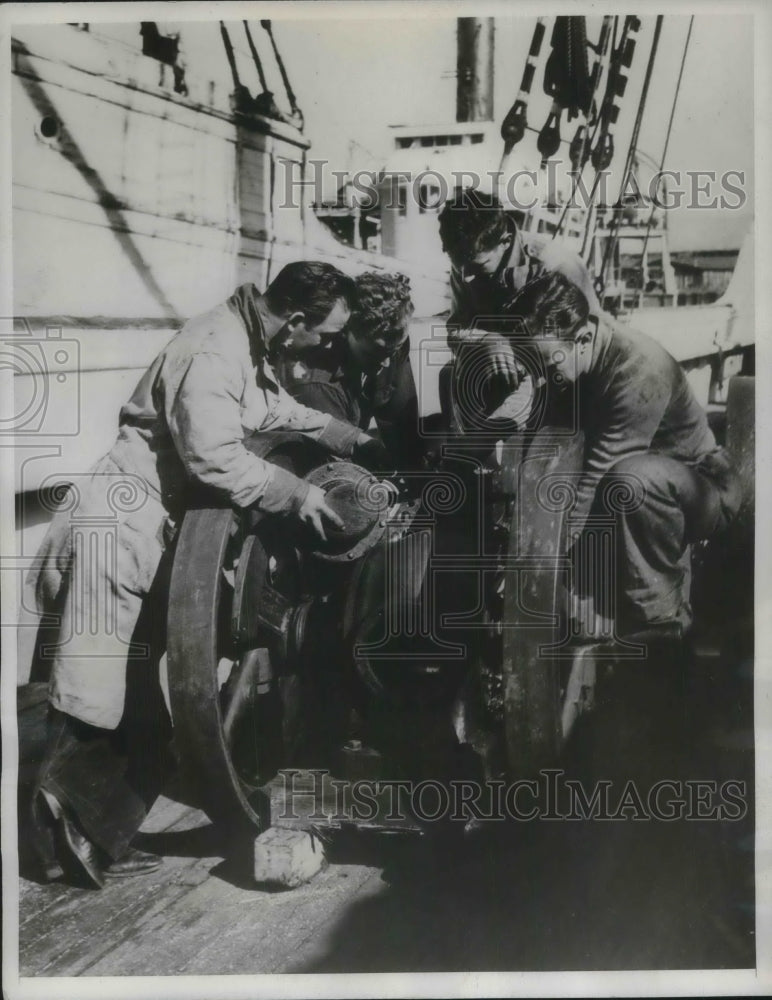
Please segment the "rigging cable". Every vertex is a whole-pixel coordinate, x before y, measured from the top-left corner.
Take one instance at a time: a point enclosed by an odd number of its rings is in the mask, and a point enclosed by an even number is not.
[[[628,82],[627,71],[632,66],[637,42],[637,36],[641,23],[640,18],[634,15],[625,16],[618,46],[616,42],[616,23],[614,33],[614,39],[605,92],[600,114],[601,124],[600,133],[591,151],[591,162],[596,171],[596,175],[591,196],[591,208],[586,220],[581,255],[584,257],[594,220],[597,229],[597,213],[594,207],[594,199],[598,184],[613,160],[615,150],[614,135],[619,116],[620,108],[619,102],[625,95]]]
[[[536,23],[524,69],[519,90],[513,104],[504,119],[501,126],[501,136],[504,141],[504,148],[499,166],[500,175],[504,165],[514,146],[521,141],[527,128],[527,106],[537,63],[546,29],[546,17],[538,17]]]
[[[615,149],[614,136],[620,109],[619,100],[624,97],[628,82],[626,70],[630,69],[634,56],[641,21],[636,15],[628,15],[625,19],[619,46],[613,51],[607,84],[601,111],[602,127],[600,136],[591,154],[593,166],[598,170],[604,170],[608,168],[613,158]]]
[[[603,61],[605,57],[611,32],[612,16],[604,16],[602,27],[596,51],[596,57],[591,74],[592,92],[589,114],[584,124],[579,126],[570,147],[569,151],[573,172],[571,193],[552,236],[554,240],[562,231],[568,210],[571,205],[589,154],[589,150],[593,144],[602,119],[594,104],[602,75]],[[590,117],[594,115],[592,136],[589,135]],[[595,190],[594,180],[590,201]]]
[[[600,297],[604,288],[606,269],[616,246],[621,215],[622,198],[626,189],[635,156],[639,134],[660,37],[663,19],[663,15],[658,15],[655,26],[654,35],[635,121],[633,132],[629,145],[619,193],[614,209],[611,228],[608,241],[604,250],[600,273],[596,278],[594,283],[596,291]]]
[[[591,140],[590,144],[593,152],[596,146],[596,139],[599,129],[605,125],[605,117],[608,100],[608,92],[613,66],[617,51],[617,34],[619,27],[619,16],[614,16],[613,21],[606,89]],[[601,174],[601,170],[595,161],[595,157],[591,154],[591,161],[595,174],[589,196],[589,208],[586,215],[582,244],[580,255],[583,260],[585,254],[594,213],[594,201]],[[620,35],[623,39],[627,28],[627,21]]]
[[[304,122],[303,114],[299,107],[282,58],[280,54],[273,35],[271,20],[260,20],[261,25],[268,35],[270,39],[274,54],[284,85],[290,104],[293,117],[296,119],[297,127],[302,130]]]
[[[250,31],[249,25],[247,20],[243,20],[246,35],[250,50],[259,76],[262,92],[269,92],[268,86],[261,60],[258,53]]]
[[[544,75],[544,92],[553,99],[546,122],[538,134],[537,147],[542,156],[541,167],[559,150],[561,142],[560,127],[563,110],[567,111],[569,122],[581,112],[585,117],[589,115],[593,97],[593,82],[588,68],[585,17],[557,16],[551,38],[551,52],[547,60]]]
[[[657,175],[661,177],[668,149],[680,88],[694,20],[694,15],[691,15],[683,52],[666,134],[664,146]],[[656,205],[652,204],[647,224],[641,255],[642,267],[646,258],[646,252],[655,211]],[[664,258],[663,260],[663,274],[664,272]]]
[[[254,100],[254,110],[270,118],[283,121],[288,121],[287,116],[280,111],[275,102],[273,94],[269,89],[261,60],[256,48],[247,20],[243,20],[244,29],[256,69],[260,80],[261,92]]]
[[[619,16],[614,19],[605,94],[591,142],[592,148],[590,158],[595,174],[589,198],[590,207],[586,217],[581,251],[580,255],[584,258],[590,236],[590,231],[596,214],[594,202],[597,189],[604,171],[608,168],[613,157],[614,148],[612,132],[618,118],[619,108],[615,100],[624,96],[627,80],[622,70],[631,66],[636,41],[630,41],[630,36],[636,36],[640,26],[640,20],[634,16],[626,16],[617,42],[617,32],[619,28]]]
[[[232,75],[234,86],[234,90],[236,94],[246,91],[246,88],[241,84],[233,48],[228,31],[223,20],[219,21],[221,34]]]

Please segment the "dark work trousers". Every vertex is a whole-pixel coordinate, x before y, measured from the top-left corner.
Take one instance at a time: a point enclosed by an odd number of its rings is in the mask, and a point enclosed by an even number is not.
[[[709,537],[726,528],[739,510],[741,499],[740,483],[725,453],[720,448],[697,465],[691,466],[668,456],[650,452],[626,458],[615,465],[599,486],[593,513],[608,516],[613,513],[616,525],[616,587],[602,587],[608,599],[614,590],[617,621],[628,630],[666,621],[679,621],[685,628],[691,624],[691,609],[689,603],[690,573],[690,544]]]
[[[92,726],[49,706],[47,745],[33,795],[32,814],[36,850],[46,869],[55,870],[53,834],[41,788],[55,795],[88,838],[114,860],[123,856],[171,772],[173,761],[170,744],[172,729],[160,685],[158,666],[166,644],[166,612],[171,555],[165,553],[150,592],[146,598],[131,642],[146,646],[146,655],[128,659],[125,708],[120,724],[114,731]]]

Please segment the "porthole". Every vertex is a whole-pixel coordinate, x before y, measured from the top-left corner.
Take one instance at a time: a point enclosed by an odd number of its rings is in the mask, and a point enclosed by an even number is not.
[[[40,138],[49,141],[56,139],[59,135],[59,131],[60,127],[58,119],[52,115],[44,115],[38,123],[36,130]]]

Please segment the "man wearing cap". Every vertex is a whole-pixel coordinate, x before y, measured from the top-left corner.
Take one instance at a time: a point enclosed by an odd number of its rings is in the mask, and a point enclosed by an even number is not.
[[[324,491],[259,458],[245,447],[244,439],[257,431],[295,430],[321,443],[338,456],[348,456],[372,442],[360,429],[297,403],[277,384],[272,362],[283,354],[298,354],[335,339],[346,326],[355,297],[353,282],[330,264],[298,261],[283,268],[262,295],[253,284],[242,285],[223,305],[187,322],[153,362],[120,413],[118,438],[108,454],[93,467],[84,486],[70,491],[66,508],[54,516],[30,576],[39,609],[61,615],[60,641],[54,652],[49,691],[49,744],[36,786],[33,808],[38,849],[49,877],[61,876],[63,868],[97,886],[108,876],[125,876],[151,870],[161,862],[129,846],[161,786],[168,758],[169,720],[162,701],[127,699],[127,668],[139,657],[142,674],[152,674],[157,695],[157,618],[165,617],[156,600],[168,547],[192,486],[209,488],[237,509],[254,508],[305,522],[323,538],[325,522],[341,529],[341,521],[325,502]],[[97,556],[81,544],[77,524],[101,519],[117,525],[116,546]]]

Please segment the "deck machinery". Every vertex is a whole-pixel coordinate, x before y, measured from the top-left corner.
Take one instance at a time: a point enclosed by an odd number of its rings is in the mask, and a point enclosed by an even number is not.
[[[284,521],[251,512],[239,514],[206,496],[193,497],[176,542],[169,599],[168,656],[170,697],[178,756],[207,813],[226,826],[256,829],[271,823],[271,781],[285,768],[316,769],[344,781],[529,779],[565,761],[573,731],[591,728],[596,691],[610,675],[657,678],[678,688],[701,642],[727,661],[743,642],[752,656],[752,634],[747,613],[716,618],[717,608],[728,608],[721,577],[729,562],[741,563],[752,546],[753,462],[753,379],[737,377],[730,388],[727,436],[746,488],[745,511],[731,537],[718,540],[719,559],[703,546],[694,552],[698,618],[725,623],[716,634],[698,620],[691,643],[669,633],[619,639],[612,613],[577,603],[573,584],[587,568],[566,556],[571,538],[571,484],[583,464],[583,437],[567,422],[505,432],[501,425],[445,429],[436,466],[424,472],[374,473],[345,461],[331,459],[318,445],[292,433],[256,435],[249,444],[257,453],[322,487],[346,526],[321,544]],[[609,518],[594,534],[595,550],[584,554],[611,580],[614,548],[614,508],[630,497],[608,497]],[[337,826],[358,819],[337,808]],[[369,826],[391,828],[395,823],[371,817]],[[734,597],[752,607],[752,592]]]

